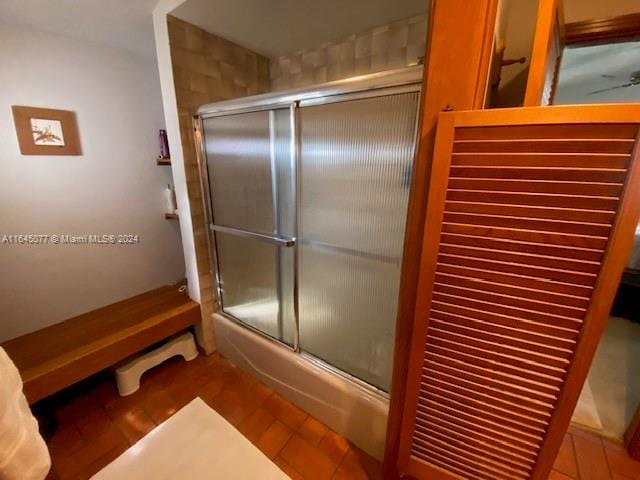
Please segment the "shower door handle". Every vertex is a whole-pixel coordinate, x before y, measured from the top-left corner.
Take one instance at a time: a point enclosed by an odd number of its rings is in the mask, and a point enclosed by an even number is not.
[[[210,229],[213,231],[237,235],[264,241],[281,247],[290,247],[294,246],[296,242],[296,238],[286,238],[263,234],[246,230],[212,224],[210,224]]]

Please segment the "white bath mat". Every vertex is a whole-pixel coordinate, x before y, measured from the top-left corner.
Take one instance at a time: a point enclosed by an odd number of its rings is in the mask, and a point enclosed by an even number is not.
[[[283,480],[290,479],[278,467],[220,415],[198,397],[148,434],[119,457],[95,475],[92,480],[174,480],[178,479],[199,480],[253,480],[257,479],[272,480]]]

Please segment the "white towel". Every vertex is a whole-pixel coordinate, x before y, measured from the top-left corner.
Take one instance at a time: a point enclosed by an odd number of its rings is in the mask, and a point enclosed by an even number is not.
[[[23,384],[17,369],[4,350],[0,346],[0,480],[43,480],[47,475],[51,465],[49,453],[45,443],[39,432],[37,422],[31,412],[22,390]]]

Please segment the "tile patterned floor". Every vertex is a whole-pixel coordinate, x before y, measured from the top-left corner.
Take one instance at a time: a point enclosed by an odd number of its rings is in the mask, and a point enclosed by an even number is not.
[[[640,462],[630,459],[623,446],[579,429],[572,426],[566,434],[561,448],[554,465],[554,469],[548,480],[635,480],[640,479]]]
[[[382,479],[381,464],[324,425],[218,355],[207,356],[201,356],[189,363],[174,358],[145,375],[140,391],[128,397],[119,397],[108,375],[99,375],[52,398],[59,427],[48,443],[53,463],[48,480],[86,479],[118,456],[152,429],[198,395],[222,415],[294,480],[339,479]],[[640,480],[640,463],[630,460],[622,447],[572,428],[566,437],[549,480]]]

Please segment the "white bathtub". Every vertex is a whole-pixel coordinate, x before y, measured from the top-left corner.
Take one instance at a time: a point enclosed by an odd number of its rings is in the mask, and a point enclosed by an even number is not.
[[[219,352],[239,367],[250,373],[340,434],[376,458],[383,459],[389,399],[375,391],[367,388],[354,381],[319,366],[312,360],[233,322],[222,315],[214,314],[214,321],[217,348]]]

